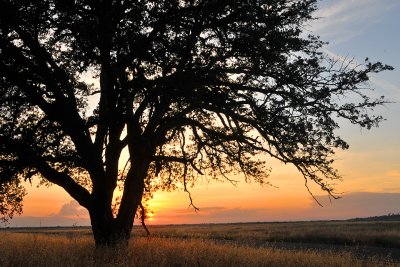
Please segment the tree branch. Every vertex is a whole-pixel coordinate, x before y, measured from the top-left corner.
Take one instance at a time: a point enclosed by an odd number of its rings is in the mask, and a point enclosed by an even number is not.
[[[42,159],[38,156],[34,161],[34,167],[49,181],[65,189],[69,195],[79,202],[79,204],[88,209],[89,209],[90,205],[90,193],[84,188],[75,182],[70,176],[65,173],[61,173],[55,170]]]

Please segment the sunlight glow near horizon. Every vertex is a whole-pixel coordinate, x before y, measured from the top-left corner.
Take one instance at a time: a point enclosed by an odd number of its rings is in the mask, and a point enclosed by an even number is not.
[[[269,180],[274,187],[261,187],[256,183],[246,184],[242,179],[237,188],[228,182],[222,183],[213,182],[209,184],[202,180],[195,188],[190,189],[196,206],[201,210],[197,213],[188,206],[190,202],[186,192],[182,190],[175,192],[157,192],[149,203],[150,208],[154,213],[147,222],[153,224],[166,224],[220,222],[296,220],[348,218],[360,216],[369,216],[400,212],[400,139],[397,135],[400,131],[400,53],[398,49],[400,38],[398,33],[400,2],[396,0],[359,0],[349,1],[345,0],[331,1],[325,0],[320,3],[321,8],[316,14],[322,18],[313,25],[315,33],[331,43],[326,48],[329,53],[346,56],[361,62],[368,56],[373,61],[378,60],[395,67],[395,71],[379,74],[371,81],[376,90],[372,95],[383,95],[395,102],[376,109],[388,120],[382,123],[380,127],[367,131],[345,122],[339,132],[350,145],[350,150],[337,152],[335,165],[343,176],[343,182],[336,184],[337,192],[343,193],[343,198],[330,203],[327,196],[310,183],[310,188],[317,199],[324,203],[324,207],[319,207],[309,194],[304,185],[304,178],[291,167],[276,162],[272,162],[272,171]],[[11,226],[35,226],[48,224],[55,225],[69,225],[77,221],[79,225],[89,225],[87,214],[72,202],[68,194],[56,186],[36,188],[35,184],[27,187],[29,192],[24,201],[24,214],[11,222]]]

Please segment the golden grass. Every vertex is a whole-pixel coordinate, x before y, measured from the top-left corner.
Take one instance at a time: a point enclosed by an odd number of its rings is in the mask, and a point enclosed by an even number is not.
[[[309,243],[338,244],[356,246],[370,246],[393,247],[400,248],[400,222],[357,222],[335,221],[323,221],[319,222],[291,222],[227,224],[187,225],[149,226],[152,236],[182,238],[191,238],[222,240],[232,240],[250,244],[264,242],[294,242]],[[144,230],[136,229],[137,235],[145,236]]]
[[[374,260],[362,261],[349,252],[325,252],[305,250],[297,251],[292,251],[267,248],[258,248],[228,244],[218,244],[211,240],[199,239],[186,239],[151,237],[135,237],[127,248],[115,248],[111,249],[103,248],[94,248],[93,241],[91,235],[73,234],[62,234],[58,235],[19,233],[0,231],[0,266],[55,266],[177,266],[309,266],[397,266],[393,263]]]

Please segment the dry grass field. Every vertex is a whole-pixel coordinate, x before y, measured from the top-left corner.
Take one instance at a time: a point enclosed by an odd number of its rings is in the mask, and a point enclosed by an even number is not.
[[[192,225],[150,226],[151,236],[147,238],[139,227],[135,228],[129,248],[95,249],[89,228],[0,229],[0,266],[297,266],[400,266],[399,258],[395,255],[400,249],[400,222],[292,222],[288,223],[221,224],[203,225]]]
[[[366,246],[395,247],[400,248],[400,222],[362,222],[340,221],[317,221],[313,222],[283,222],[261,223],[223,224],[187,225],[149,226],[152,236],[165,237],[212,239],[215,240],[229,240],[240,241],[241,243],[284,242],[335,244],[357,246]],[[145,233],[141,228],[137,228],[136,235],[144,235]]]

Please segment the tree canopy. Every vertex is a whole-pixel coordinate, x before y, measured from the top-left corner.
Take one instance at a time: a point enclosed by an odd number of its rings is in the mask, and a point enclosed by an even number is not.
[[[312,181],[330,194],[334,191],[329,181],[341,178],[332,165],[335,149],[347,149],[348,145],[336,132],[339,118],[369,129],[383,119],[368,112],[376,106],[385,103],[384,99],[372,99],[367,96],[369,74],[391,69],[388,65],[329,57],[323,51],[324,42],[308,32],[307,26],[317,8],[317,0],[173,0],[169,1],[91,0],[0,0],[0,183],[0,201],[1,213],[19,212],[24,191],[19,181],[35,179],[61,186],[89,212],[97,245],[128,239],[137,208],[141,209],[142,196],[160,189],[174,189],[180,185],[186,190],[201,175],[217,180],[232,179],[230,175],[240,173],[247,179],[268,184],[269,165],[264,161],[270,157],[295,166],[307,181]],[[117,209],[113,209],[114,189],[124,190]]]

